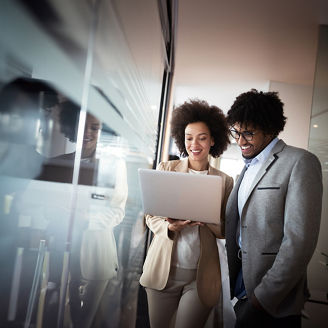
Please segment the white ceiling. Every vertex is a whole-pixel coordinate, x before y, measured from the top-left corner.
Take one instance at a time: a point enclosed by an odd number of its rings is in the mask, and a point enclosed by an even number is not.
[[[270,81],[275,81],[300,85],[312,85],[314,76],[319,24],[328,24],[328,0],[233,0],[228,1],[218,0],[179,0],[179,10],[177,36],[175,76],[175,103],[180,103],[191,97],[201,98],[219,106],[226,112],[237,95],[254,87],[263,90],[268,90]]]

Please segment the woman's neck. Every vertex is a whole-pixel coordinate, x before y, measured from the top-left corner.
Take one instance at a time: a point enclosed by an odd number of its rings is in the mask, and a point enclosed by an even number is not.
[[[198,171],[203,171],[208,169],[209,168],[209,164],[208,160],[202,162],[198,161],[192,161],[189,157],[188,162],[188,167],[193,170]]]
[[[82,159],[86,158],[90,158],[95,156],[95,151],[94,149],[90,150],[86,149],[82,149],[81,159],[82,157]]]

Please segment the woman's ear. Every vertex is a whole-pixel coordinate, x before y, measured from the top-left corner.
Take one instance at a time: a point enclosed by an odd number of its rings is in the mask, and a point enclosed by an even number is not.
[[[210,143],[211,147],[214,146],[215,142],[214,143],[214,139],[215,138],[211,137],[211,145]]]

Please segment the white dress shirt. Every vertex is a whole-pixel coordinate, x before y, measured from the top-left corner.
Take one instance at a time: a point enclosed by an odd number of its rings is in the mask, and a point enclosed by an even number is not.
[[[254,180],[261,167],[268,157],[271,151],[275,145],[279,140],[278,138],[274,138],[257,156],[251,159],[244,159],[245,164],[247,168],[240,185],[238,192],[238,206],[239,218],[241,218],[242,211],[246,201],[250,187],[251,187]],[[240,221],[239,221],[237,233],[239,247],[241,248],[242,245],[240,229]]]

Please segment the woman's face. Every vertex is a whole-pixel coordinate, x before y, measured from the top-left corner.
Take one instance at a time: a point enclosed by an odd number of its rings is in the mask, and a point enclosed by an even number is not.
[[[214,140],[211,136],[210,131],[207,125],[203,122],[194,122],[196,123],[191,123],[186,126],[185,131],[185,147],[189,156],[189,160],[194,161],[201,163],[208,163],[208,157],[210,149],[214,144]]]
[[[83,150],[86,154],[84,155],[89,155],[93,152],[95,151],[97,144],[99,132],[101,128],[101,123],[97,118],[90,114],[87,114],[84,133],[83,142]]]

